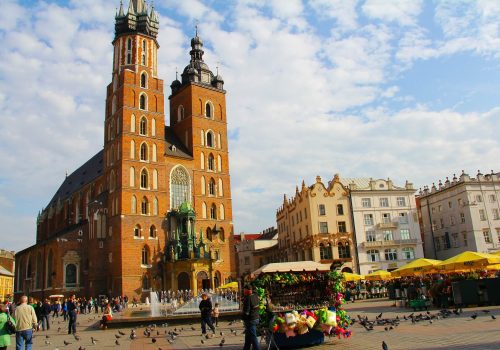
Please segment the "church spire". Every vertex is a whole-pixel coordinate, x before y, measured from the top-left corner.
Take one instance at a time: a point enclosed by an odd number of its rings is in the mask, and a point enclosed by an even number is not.
[[[125,15],[123,7],[123,0],[120,1],[120,6],[119,11],[117,17],[124,17]]]
[[[116,16],[115,29],[115,38],[123,34],[141,33],[156,38],[159,30],[159,21],[158,16],[152,4],[150,12],[148,6],[145,0],[130,0],[129,3],[126,15],[123,9],[123,0],[120,3],[120,8]]]

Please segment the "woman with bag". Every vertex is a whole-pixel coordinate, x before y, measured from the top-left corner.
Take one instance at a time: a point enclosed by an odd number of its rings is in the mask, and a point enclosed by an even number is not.
[[[112,311],[109,303],[107,303],[104,309],[104,313],[101,322],[101,327],[103,330],[107,329],[107,324],[112,318]]]
[[[15,320],[11,317],[9,316],[7,312],[7,308],[4,304],[0,304],[0,350],[4,350],[8,349],[6,348],[11,345],[11,334],[15,334],[15,330],[14,328],[14,333],[9,333],[7,322],[10,318],[10,320],[15,328]]]

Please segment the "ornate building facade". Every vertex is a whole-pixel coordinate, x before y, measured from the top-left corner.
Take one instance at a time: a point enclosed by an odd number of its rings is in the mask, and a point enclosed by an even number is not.
[[[305,261],[309,260],[341,267],[343,271],[354,272],[356,265],[355,243],[349,201],[349,189],[341,183],[339,178],[336,174],[332,180],[325,187],[319,175],[313,185],[307,187],[303,181],[301,188],[296,187],[295,196],[290,200],[284,195],[283,205],[277,210],[276,218],[278,229],[278,243],[277,248],[280,262],[295,261]]]
[[[158,16],[153,7],[149,9],[144,0],[131,0],[126,11],[121,4],[115,20],[115,37],[112,43],[114,52],[112,82],[108,85],[104,123],[104,148],[78,169],[67,177],[37,219],[37,244],[16,254],[16,294],[29,293],[42,297],[53,293],[95,295],[99,294],[140,296],[152,289],[198,289],[214,287],[236,278],[237,274],[233,236],[225,92],[221,76],[213,74],[203,60],[203,43],[197,33],[191,41],[190,59],[179,80],[171,83],[169,126],[165,126],[164,103],[164,84],[158,74]]]

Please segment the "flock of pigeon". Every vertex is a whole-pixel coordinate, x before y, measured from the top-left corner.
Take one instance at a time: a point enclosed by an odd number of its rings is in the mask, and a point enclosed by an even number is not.
[[[178,327],[169,330],[167,322],[159,326],[152,324],[145,327],[143,325],[131,329],[129,334],[128,334],[119,329],[116,334],[114,334],[116,346],[121,346],[123,341],[132,341],[138,338],[137,332],[139,331],[139,328],[144,328],[143,332],[144,338],[149,338],[152,344],[156,344],[161,338],[166,339],[169,344],[174,344],[177,338],[188,331],[195,331],[199,329],[190,324],[190,328]],[[201,344],[206,344],[215,345],[219,342],[218,346],[223,347],[226,342],[226,336],[236,336],[245,332],[240,333],[235,329],[237,323],[242,323],[241,319],[228,322],[229,327],[233,326],[226,335],[223,331],[219,331],[219,338],[214,331],[212,334],[202,334],[200,340]],[[62,340],[65,347],[73,344],[77,345],[81,340],[81,336],[74,334],[74,341]],[[45,346],[52,345],[52,344],[50,335],[45,335]],[[98,339],[93,337],[90,338],[92,345],[98,345],[99,341]],[[78,350],[86,350],[85,346],[79,346]],[[62,331],[60,327],[58,329],[58,333]],[[163,350],[160,346],[157,350]],[[55,350],[60,350],[56,348]]]
[[[383,313],[380,313],[375,319],[370,321],[368,316],[362,317],[358,314],[356,319],[352,319],[352,324],[357,323],[364,328],[367,332],[372,331],[378,326],[383,327],[385,331],[390,331],[399,326],[401,322],[411,322],[411,324],[424,323],[433,324],[434,321],[444,319],[455,316],[460,316],[463,312],[462,308],[458,308],[451,311],[447,309],[443,309],[434,314],[429,311],[417,314],[414,312],[406,316],[405,314],[401,319],[398,315],[394,318],[383,318]],[[490,316],[492,320],[496,320],[496,316],[490,313],[490,310],[486,310],[486,309],[481,312]],[[388,350],[389,348],[386,342],[382,341],[382,350]],[[475,312],[469,317],[474,321],[479,315]]]

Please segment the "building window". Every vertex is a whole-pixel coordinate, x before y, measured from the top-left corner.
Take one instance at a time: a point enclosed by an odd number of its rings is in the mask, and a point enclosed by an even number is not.
[[[152,238],[156,238],[156,228],[153,224],[151,227],[150,225],[149,233],[149,237]]]
[[[448,232],[445,232],[445,236],[444,234],[443,239],[444,249],[450,249],[451,247],[451,243],[450,239],[449,234]]]
[[[214,196],[215,196],[216,191],[215,190],[215,181],[212,177],[209,182],[209,195]]]
[[[389,223],[391,222],[391,218],[390,213],[383,213],[382,216],[382,222],[385,223]]]
[[[405,197],[397,197],[397,206],[402,207],[406,206],[406,202]]]
[[[141,59],[142,65],[146,65],[146,56],[147,48],[147,44],[146,40],[143,40],[142,43],[142,52]]]
[[[339,258],[344,259],[351,258],[350,249],[348,242],[345,242],[343,245],[342,242],[339,242],[338,246],[338,250]]]
[[[500,219],[499,212],[499,210],[497,209],[493,209],[492,214],[493,212],[493,219],[496,220]]]
[[[328,223],[326,222],[319,222],[319,229],[320,233],[325,234],[329,233],[328,232]]]
[[[148,174],[146,169],[143,169],[141,172],[140,183],[140,187],[143,189],[147,189],[148,187]]]
[[[399,213],[399,223],[402,224],[408,224],[408,217],[407,213]]]
[[[367,254],[368,261],[372,262],[376,262],[380,261],[380,252],[377,250],[369,250],[368,249]]]
[[[437,251],[441,251],[441,237],[435,237],[435,246]]]
[[[141,204],[141,214],[146,215],[148,214],[149,210],[149,205],[148,201],[146,197],[143,197]]]
[[[214,147],[214,136],[212,132],[210,131],[208,131],[206,137],[206,143],[207,147]]]
[[[319,208],[319,215],[321,216],[326,215],[326,211],[325,206],[324,204],[320,204],[318,208]]]
[[[456,223],[455,218],[454,216],[450,216],[450,226],[454,226]]]
[[[250,258],[247,256],[245,256],[244,259],[244,264],[246,265],[250,265]]]
[[[332,252],[330,244],[324,244],[326,245],[320,244],[320,259],[323,260],[327,260],[332,259]]]
[[[465,231],[463,234],[462,232],[463,243],[464,241],[464,246],[468,246],[468,239],[467,234]]]
[[[132,60],[132,39],[130,38],[128,38],[127,43],[127,53],[126,64],[131,64]]]
[[[452,246],[455,248],[459,247],[458,238],[458,233],[453,233],[452,236]]]
[[[475,198],[476,202],[482,202],[483,200],[482,201],[482,196],[480,195],[476,195]]]
[[[149,282],[149,277],[146,275],[144,275],[142,279],[142,289],[144,290],[148,290],[150,289]]]
[[[205,106],[205,116],[210,119],[214,118],[213,117],[213,110],[212,106],[210,102],[207,102]]]
[[[149,250],[147,246],[145,246],[142,248],[142,252],[141,263],[143,265],[149,265]]]
[[[141,88],[146,88],[147,84],[147,76],[145,72],[144,72],[141,74],[140,83]]]
[[[388,198],[383,197],[385,198],[379,198],[380,207],[389,207],[389,202]]]
[[[141,94],[139,98],[139,108],[142,110],[147,110],[147,99],[145,94]]]
[[[362,198],[362,207],[366,208],[370,208],[371,206],[371,199],[369,198]]]
[[[342,221],[339,221],[338,224],[338,232],[341,233],[346,233],[347,231],[346,226],[346,222]]]
[[[344,211],[343,206],[342,204],[338,204],[337,207],[337,215],[344,215]]]
[[[140,147],[140,160],[145,161],[149,160],[148,159],[148,148],[146,143],[142,143]]]
[[[480,220],[482,221],[486,221],[486,217],[485,212],[483,209],[480,209],[479,212]]]
[[[385,260],[389,261],[393,261],[397,260],[397,251],[395,248],[391,248],[389,249],[385,249],[384,254],[385,252]]]
[[[366,231],[366,238],[367,242],[375,242],[376,240],[376,236],[375,231]]]
[[[465,214],[464,213],[460,213],[461,223],[465,223]]]
[[[402,251],[403,259],[408,260],[413,260],[415,257],[414,249],[410,247],[406,247],[402,249]]]
[[[483,234],[485,243],[492,243],[491,235],[489,230],[483,230]]]
[[[158,199],[155,197],[153,201],[153,215],[158,215]]]
[[[489,201],[492,203],[496,202],[496,196],[494,194],[490,194],[489,197]]]
[[[218,181],[218,194],[221,198],[222,197],[224,192],[223,189],[223,182],[221,178],[219,178]]]
[[[179,122],[184,119],[184,107],[181,105],[179,105],[177,112],[177,121]],[[202,144],[203,146],[203,141]]]
[[[213,171],[215,170],[215,165],[214,156],[211,154],[209,154],[208,159],[208,170]]]
[[[372,226],[374,222],[373,219],[373,214],[364,214],[364,225],[367,226]]]
[[[77,283],[77,266],[74,264],[67,264],[65,268],[65,287],[68,288],[76,287]]]
[[[401,240],[409,240],[410,238],[410,233],[409,229],[401,229],[400,232]]]
[[[213,220],[217,219],[217,209],[215,204],[212,204],[211,208],[210,209],[210,219],[214,219]]]
[[[497,237],[499,244],[500,242],[500,228],[496,228]]]
[[[147,119],[144,117],[142,117],[140,121],[140,132],[139,130],[140,135],[147,135]]]
[[[391,230],[386,230],[382,231],[383,233],[383,237],[384,241],[392,241],[393,239],[393,234]]]

